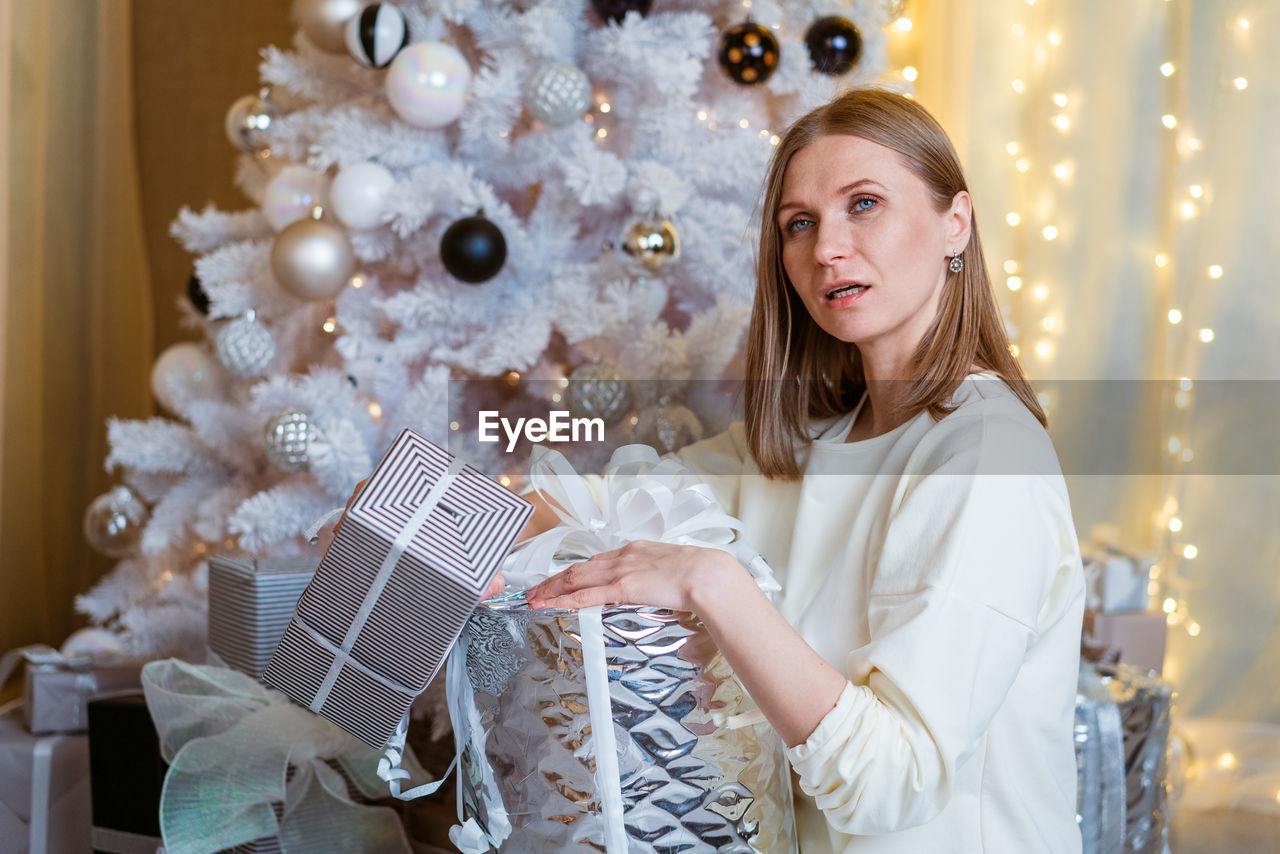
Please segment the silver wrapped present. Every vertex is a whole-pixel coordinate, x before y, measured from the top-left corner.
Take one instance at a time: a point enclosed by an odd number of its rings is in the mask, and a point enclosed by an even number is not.
[[[516,854],[565,850],[758,854],[785,854],[796,849],[789,774],[782,741],[751,703],[697,617],[652,608],[616,607],[575,612],[559,610],[533,611],[513,601],[482,606],[466,626],[450,666],[465,664],[466,688],[453,717],[463,751],[460,784],[464,814],[480,850],[491,848]]]
[[[1085,854],[1111,854],[1115,852],[1140,852],[1144,854],[1163,854],[1168,851],[1168,784],[1167,761],[1173,693],[1170,683],[1141,668],[1120,664],[1085,664],[1082,669],[1076,707],[1076,745],[1078,776],[1078,821],[1081,826]]]

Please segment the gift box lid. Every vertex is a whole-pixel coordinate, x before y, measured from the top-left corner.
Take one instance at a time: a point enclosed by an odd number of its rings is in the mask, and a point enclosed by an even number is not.
[[[347,513],[313,579],[300,598],[295,614],[264,674],[264,681],[374,746],[381,746],[394,732],[411,703],[435,675],[533,510],[532,505],[410,430],[404,430],[391,445]]]

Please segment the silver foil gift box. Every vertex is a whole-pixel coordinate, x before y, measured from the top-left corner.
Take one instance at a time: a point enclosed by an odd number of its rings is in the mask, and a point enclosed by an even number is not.
[[[583,851],[778,854],[796,851],[789,770],[780,738],[756,710],[704,628],[694,616],[651,608],[619,607],[581,611],[529,610],[521,601],[499,601],[479,608],[465,627],[450,665],[464,670],[466,683],[452,713],[461,749],[460,790],[466,824],[472,826],[474,850],[513,852]]]

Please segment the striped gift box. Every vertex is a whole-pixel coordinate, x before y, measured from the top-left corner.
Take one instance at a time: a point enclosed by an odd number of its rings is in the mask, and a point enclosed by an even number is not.
[[[259,680],[291,618],[300,595],[314,575],[318,561],[315,557],[267,558],[216,556],[210,560],[208,582],[208,646],[229,666]]]
[[[381,747],[393,737],[412,703],[435,675],[532,512],[532,505],[407,429],[396,438],[353,503],[305,592],[264,674],[264,681],[372,746]]]

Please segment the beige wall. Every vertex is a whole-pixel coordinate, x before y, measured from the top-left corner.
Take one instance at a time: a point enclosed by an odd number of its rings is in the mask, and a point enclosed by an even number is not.
[[[175,300],[184,293],[194,260],[169,234],[169,225],[183,204],[199,210],[209,201],[226,210],[240,210],[248,203],[233,182],[236,153],[224,135],[223,126],[228,107],[240,96],[257,91],[259,51],[268,44],[290,45],[294,33],[289,21],[290,0],[133,0],[133,38],[137,142],[143,218],[154,299],[156,353],[178,340],[191,339],[193,333],[180,327]]]

